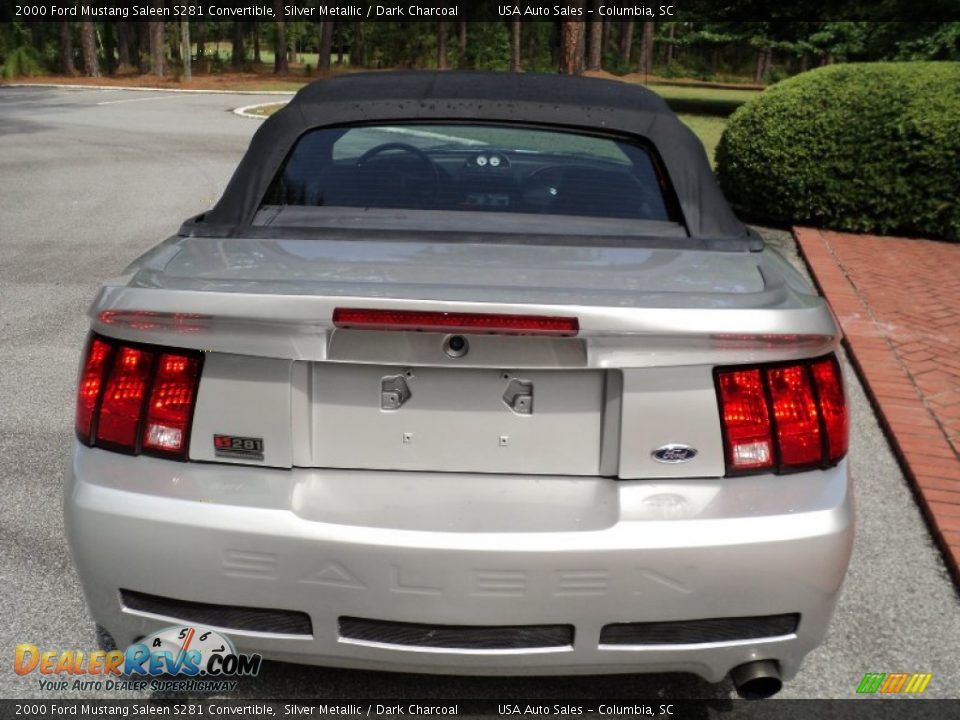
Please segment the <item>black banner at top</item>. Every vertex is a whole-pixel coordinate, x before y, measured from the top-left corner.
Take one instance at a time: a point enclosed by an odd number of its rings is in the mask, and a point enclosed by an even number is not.
[[[296,20],[303,21],[381,22],[494,21],[655,21],[662,22],[729,21],[733,22],[824,21],[907,22],[960,20],[960,2],[956,0],[890,0],[882,3],[871,0],[667,0],[646,3],[627,0],[528,0],[515,2],[482,0],[403,0],[375,2],[358,0],[164,0],[1,0],[0,5],[0,22],[53,22],[79,20],[116,21],[211,21],[215,22]]]

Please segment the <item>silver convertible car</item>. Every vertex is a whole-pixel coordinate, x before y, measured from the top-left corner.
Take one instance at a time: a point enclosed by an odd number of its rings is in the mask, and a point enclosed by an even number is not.
[[[202,624],[228,636],[239,650],[277,660],[352,668],[481,675],[539,675],[689,671],[715,683],[730,675],[741,696],[774,694],[824,636],[847,568],[855,529],[847,463],[848,413],[837,351],[840,333],[826,304],[791,266],[735,217],[719,191],[700,143],[653,92],[626,83],[546,75],[424,72],[353,75],[313,83],[261,126],[218,204],[106,282],[90,309],[91,332],[80,366],[74,447],[65,497],[68,539],[94,621],[120,648],[173,623]]]

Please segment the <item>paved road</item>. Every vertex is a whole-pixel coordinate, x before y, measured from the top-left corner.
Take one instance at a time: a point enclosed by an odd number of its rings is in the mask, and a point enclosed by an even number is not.
[[[13,645],[24,641],[55,649],[91,649],[92,627],[63,538],[60,496],[71,431],[76,362],[86,329],[84,313],[101,280],[117,273],[131,260],[177,228],[182,218],[208,208],[220,193],[258,122],[229,114],[229,108],[259,101],[257,97],[112,91],[0,88],[0,317],[2,345],[0,356],[0,697],[45,697],[34,678],[17,677],[11,670]],[[810,656],[799,676],[784,689],[783,697],[849,697],[865,671],[927,671],[935,674],[926,694],[937,697],[960,697],[960,602],[862,391],[854,381],[852,464],[858,491],[859,532],[851,571],[827,642]],[[687,675],[561,679],[452,678],[328,670],[270,663],[256,680],[242,685],[242,694],[261,697],[577,697],[707,697],[723,701],[733,694],[729,683],[713,686]],[[792,254],[792,243],[786,234],[771,232],[767,236]]]

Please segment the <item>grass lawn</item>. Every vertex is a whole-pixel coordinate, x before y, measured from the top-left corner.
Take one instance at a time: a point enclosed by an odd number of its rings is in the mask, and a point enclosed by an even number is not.
[[[218,43],[210,41],[206,42],[204,48],[204,54],[207,59],[219,56],[224,63],[230,63],[232,56],[232,42],[224,40]],[[310,65],[313,69],[317,68],[319,57],[318,52],[295,52],[292,63],[303,65]],[[260,53],[260,61],[263,66],[272,68],[275,58],[274,50],[262,46]],[[340,56],[335,52],[330,53],[330,66],[337,65]],[[248,45],[245,49],[245,54],[248,63],[253,63],[252,57],[252,47]],[[342,65],[349,66],[350,53],[346,52],[342,56],[343,60]],[[193,58],[197,58],[197,45],[193,42],[192,47]]]
[[[708,115],[724,117],[728,116],[741,105],[759,95],[759,91],[754,90],[705,88],[680,85],[648,85],[647,87],[665,99],[672,109],[679,113],[701,115]]]
[[[726,123],[726,118],[710,115],[700,115],[680,113],[679,118],[694,132],[704,145],[712,167],[714,166],[715,151]]]
[[[294,62],[300,65],[310,65],[315,71],[319,61],[319,54],[315,52],[296,52]],[[330,66],[335,67],[339,66],[345,68],[349,67],[349,53],[344,53],[342,64],[338,63],[338,57],[336,53],[331,53],[330,60]],[[273,65],[275,57],[272,50],[261,49],[261,59],[262,63],[269,66]]]

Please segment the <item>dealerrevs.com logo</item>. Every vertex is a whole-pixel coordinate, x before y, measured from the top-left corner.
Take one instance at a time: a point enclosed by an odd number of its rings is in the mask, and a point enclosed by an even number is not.
[[[262,657],[258,654],[237,653],[230,639],[214,630],[198,626],[172,626],[153,634],[131,645],[125,650],[72,651],[40,650],[36,645],[24,643],[15,647],[14,672],[22,676],[37,674],[41,690],[53,691],[90,690],[103,691],[202,691],[221,692],[235,689],[238,677],[254,677],[259,673]]]

